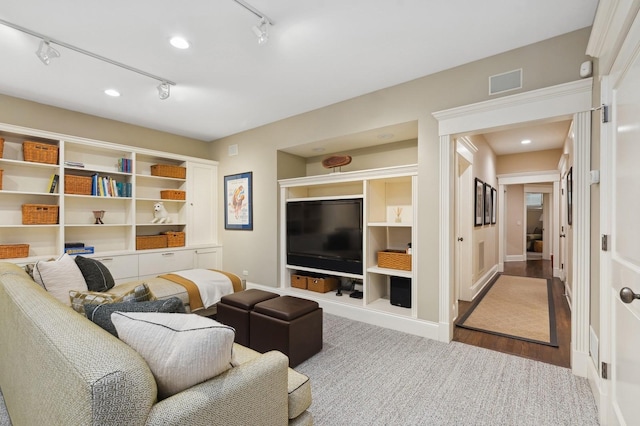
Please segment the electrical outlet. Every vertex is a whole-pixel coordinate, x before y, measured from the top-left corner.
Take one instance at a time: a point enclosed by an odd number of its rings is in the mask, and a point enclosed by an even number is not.
[[[242,274],[244,275],[242,276],[248,276],[249,274],[250,273],[246,270],[243,270]]]

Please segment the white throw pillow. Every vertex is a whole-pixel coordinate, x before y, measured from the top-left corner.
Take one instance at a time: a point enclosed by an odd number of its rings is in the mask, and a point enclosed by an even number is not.
[[[35,264],[33,271],[33,276],[35,281],[42,286],[53,296],[70,307],[69,291],[73,290],[82,291],[87,291],[88,289],[86,282],[79,268],[73,259],[66,253],[57,259],[52,261],[40,261]]]
[[[196,314],[134,312],[114,312],[110,316],[120,338],[144,357],[156,380],[159,399],[165,398],[214,377],[232,367],[235,330],[216,321]]]

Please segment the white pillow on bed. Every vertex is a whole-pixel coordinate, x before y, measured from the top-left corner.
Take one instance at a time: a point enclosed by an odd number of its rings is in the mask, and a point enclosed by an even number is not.
[[[111,320],[117,331],[118,337],[134,349],[144,358],[156,379],[159,400],[165,398],[214,377],[232,367],[233,359],[233,344],[235,336],[235,330],[216,321],[196,314],[133,312],[112,312]]]
[[[35,264],[33,271],[33,277],[35,281],[47,290],[50,294],[63,303],[70,307],[69,290],[85,291],[89,290],[81,271],[72,257],[65,253],[56,260],[48,261],[40,261]]]

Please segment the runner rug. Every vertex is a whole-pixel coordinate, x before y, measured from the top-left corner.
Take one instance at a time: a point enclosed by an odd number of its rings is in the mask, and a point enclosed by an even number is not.
[[[507,275],[501,274],[483,291],[479,298],[457,322],[458,326],[469,329],[541,344],[557,347],[557,339],[551,280]]]

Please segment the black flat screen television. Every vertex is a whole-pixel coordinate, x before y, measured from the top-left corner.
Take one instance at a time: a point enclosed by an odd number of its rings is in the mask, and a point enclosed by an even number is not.
[[[356,274],[362,275],[363,269],[362,265],[363,251],[363,199],[320,200],[298,201],[288,202],[286,209],[286,229],[287,265],[305,267]]]

